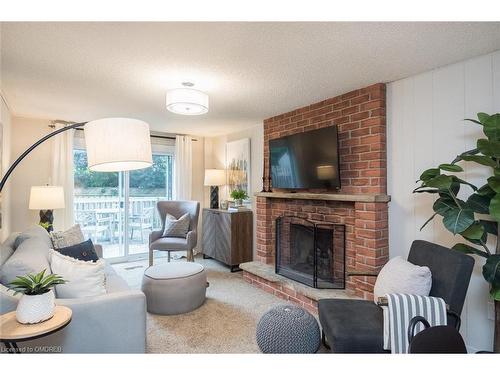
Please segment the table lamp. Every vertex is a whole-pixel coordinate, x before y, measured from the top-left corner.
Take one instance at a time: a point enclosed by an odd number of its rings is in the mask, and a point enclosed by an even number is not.
[[[219,169],[206,169],[205,172],[204,186],[210,186],[210,208],[215,209],[219,209],[219,186],[225,185],[226,181],[225,174],[225,170]]]
[[[53,222],[54,218],[52,210],[65,208],[64,191],[63,187],[59,186],[32,186],[31,189],[29,203],[29,209],[34,210],[40,210],[40,220],[39,224],[49,232],[53,231]]]

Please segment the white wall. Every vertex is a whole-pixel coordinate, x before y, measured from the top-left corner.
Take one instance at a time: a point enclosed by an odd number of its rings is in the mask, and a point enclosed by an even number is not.
[[[11,176],[11,192],[10,196],[11,210],[11,231],[24,231],[28,226],[39,223],[38,211],[28,209],[30,188],[34,185],[44,185],[48,183],[51,175],[51,162],[52,140],[49,140],[34,150],[20,163]],[[48,125],[50,120],[13,117],[12,122],[11,145],[11,160],[15,160],[19,155],[35,142],[51,131]]]
[[[263,124],[259,124],[255,126],[241,131],[228,134],[224,136],[217,137],[205,138],[205,164],[207,169],[213,168],[222,169],[225,167],[225,144],[229,142],[245,138],[250,138],[251,174],[251,195],[254,225],[253,247],[255,255],[256,205],[256,200],[252,193],[262,191],[263,157],[264,137]],[[210,200],[209,197],[209,187],[205,187],[205,194],[204,207],[209,207]],[[220,192],[220,199],[228,199],[229,192],[224,187]]]
[[[1,68],[2,60],[0,57],[0,123],[3,127],[2,134],[2,139],[0,142],[0,153],[1,157],[0,174],[0,179],[7,170],[10,164],[10,159],[11,119],[11,115],[8,104],[2,93],[2,79]],[[10,183],[7,183],[2,193],[0,193],[0,206],[2,217],[2,227],[0,230],[0,241],[3,241],[7,237],[10,232]],[[2,26],[0,23],[0,36],[2,30]],[[1,49],[1,37],[0,38],[0,51]]]
[[[451,161],[459,153],[474,148],[476,139],[483,136],[480,126],[462,120],[466,118],[476,118],[476,112],[496,113],[500,111],[500,51],[495,53],[465,61],[401,80],[389,84],[387,92],[388,114],[388,192],[392,197],[389,211],[390,257],[407,255],[411,242],[415,239],[423,239],[449,246],[462,241],[460,236],[454,237],[444,229],[440,218],[420,232],[419,228],[432,213],[433,196],[424,194],[412,194],[412,190],[417,186],[415,182],[423,170]],[[482,258],[476,258],[476,265],[469,288],[466,302],[462,316],[462,333],[470,350],[487,350],[492,348],[493,336],[493,322],[488,316],[492,308],[488,294],[488,285],[481,276]],[[485,183],[486,170],[471,163],[465,163],[465,173],[460,173],[467,180],[480,186]]]
[[[5,173],[10,165],[11,155],[10,138],[11,140],[11,117],[9,109],[6,102],[0,96],[0,122],[3,126],[3,132],[2,141],[0,145],[0,149],[2,164],[0,167],[0,178]],[[0,196],[2,219],[2,227],[0,231],[0,241],[3,241],[7,237],[10,232],[10,225],[11,221],[10,212],[10,184],[8,182]]]

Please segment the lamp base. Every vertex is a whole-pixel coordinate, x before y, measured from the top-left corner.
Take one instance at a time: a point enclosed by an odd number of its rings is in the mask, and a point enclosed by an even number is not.
[[[40,216],[40,220],[39,225],[43,227],[49,232],[53,231],[53,222],[54,218],[53,214],[53,210],[40,210],[39,214]]]
[[[219,196],[218,192],[219,190],[218,186],[211,186],[210,189],[210,208],[213,209],[218,209],[219,207]]]

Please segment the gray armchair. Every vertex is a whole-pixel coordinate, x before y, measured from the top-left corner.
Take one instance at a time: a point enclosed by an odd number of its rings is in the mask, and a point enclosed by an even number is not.
[[[200,207],[200,203],[196,201],[158,201],[157,207],[162,224],[161,230],[151,232],[149,239],[149,266],[153,265],[154,254],[154,250],[163,251],[168,251],[168,261],[170,261],[170,251],[187,251],[187,261],[193,261],[193,250],[197,243],[197,230]],[[165,227],[165,220],[167,213],[177,218],[189,212],[190,217],[190,227],[188,232],[186,238],[172,237],[162,237]]]

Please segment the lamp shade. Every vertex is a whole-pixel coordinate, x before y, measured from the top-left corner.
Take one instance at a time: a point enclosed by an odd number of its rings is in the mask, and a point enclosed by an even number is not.
[[[31,188],[29,204],[29,209],[38,210],[47,210],[60,209],[65,208],[64,189],[60,186],[32,186]]]
[[[225,170],[217,169],[206,169],[205,172],[204,186],[218,186],[225,185],[226,181],[225,174]]]
[[[169,111],[177,114],[188,115],[199,115],[207,113],[209,108],[209,102],[208,95],[198,90],[189,88],[180,88],[167,91],[166,98],[166,106]]]
[[[89,169],[93,171],[104,172],[115,172],[142,169],[152,166],[152,156],[149,124],[139,120],[124,118],[106,118],[88,122],[84,128],[85,138]]]

